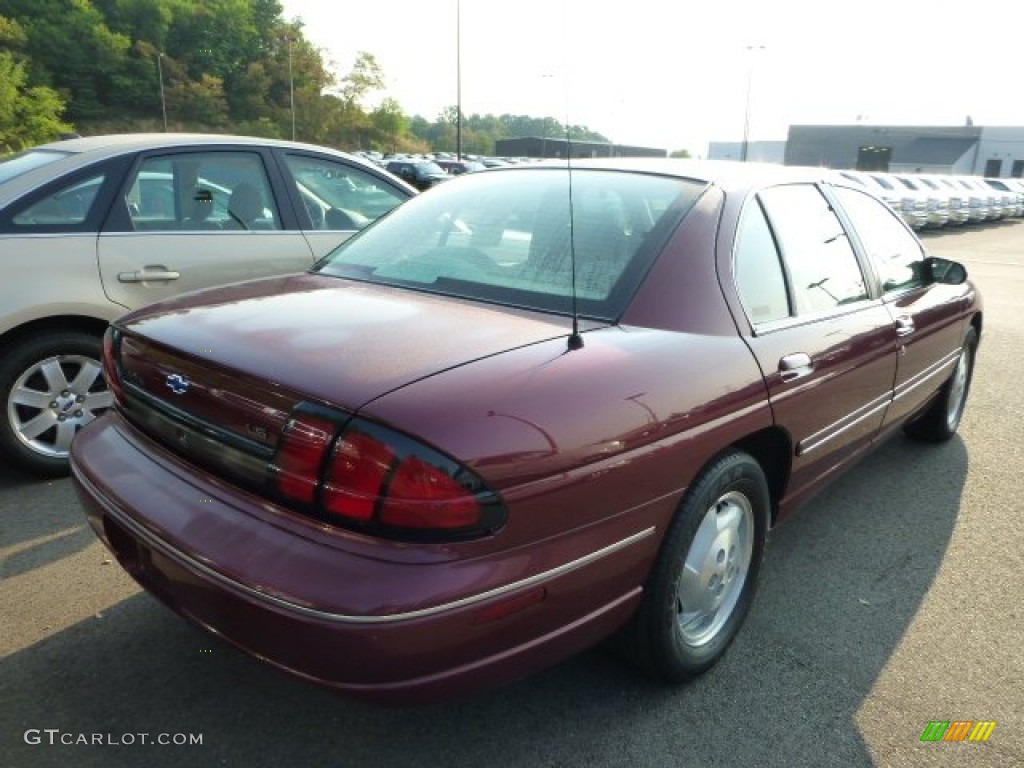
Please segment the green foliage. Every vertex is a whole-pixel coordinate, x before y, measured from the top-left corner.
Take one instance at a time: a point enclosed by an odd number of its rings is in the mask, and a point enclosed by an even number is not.
[[[350,149],[375,148],[387,151],[456,150],[457,108],[449,107],[434,121],[405,114],[396,100],[384,97],[375,108],[370,102],[385,88],[384,73],[373,54],[359,51],[349,71],[336,80],[318,49],[304,38],[301,21],[284,21],[278,0],[0,0],[0,52],[6,53],[0,78],[0,137],[8,143],[50,139],[71,127],[60,119],[65,112],[80,132],[163,129],[163,105],[170,130],[203,130],[289,138],[294,134],[298,140]],[[504,115],[463,115],[462,146],[465,153],[491,154],[497,139],[520,136],[554,136],[601,141],[603,137],[583,126],[565,126],[553,118]],[[24,129],[12,129],[16,119],[24,121]]]
[[[0,51],[0,151],[16,150],[57,139],[61,133],[70,131],[71,127],[60,118],[64,106],[58,94],[52,89],[45,86],[26,87],[25,65],[15,60],[10,52]]]
[[[0,15],[0,48],[10,51],[23,51],[28,41],[27,34],[23,28],[16,20]]]
[[[365,97],[374,91],[384,88],[384,79],[382,71],[374,56],[366,52],[359,52],[351,72],[342,79],[339,94],[344,110],[351,110],[362,107],[362,102]]]
[[[670,153],[670,158],[691,158],[692,156],[688,150],[684,149],[680,149]]]
[[[166,89],[167,111],[176,115],[179,120],[211,130],[215,130],[228,124],[228,104],[224,94],[223,80],[219,77],[203,74],[199,81],[186,80],[177,82]]]

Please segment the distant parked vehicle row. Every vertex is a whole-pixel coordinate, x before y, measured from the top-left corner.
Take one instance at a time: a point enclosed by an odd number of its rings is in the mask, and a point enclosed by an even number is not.
[[[1004,179],[934,174],[911,174],[843,170],[838,172],[841,177],[859,183],[886,201],[910,226],[917,230],[986,222],[1024,215],[1024,180],[1013,178]]]
[[[524,163],[536,162],[538,158],[516,157],[492,157],[463,154],[460,159],[455,153],[439,152],[424,154],[390,154],[384,155],[377,151],[362,150],[354,153],[384,169],[421,190],[426,190],[452,177],[466,173]]]

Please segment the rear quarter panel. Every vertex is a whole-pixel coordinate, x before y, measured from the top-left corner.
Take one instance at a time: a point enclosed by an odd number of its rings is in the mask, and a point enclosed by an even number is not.
[[[634,530],[646,525],[665,526],[694,475],[711,458],[738,439],[771,425],[764,384],[755,360],[738,336],[717,284],[713,254],[719,199],[713,189],[678,229],[643,284],[621,324],[585,332],[583,349],[568,351],[567,336],[520,348],[432,376],[370,402],[360,414],[416,434],[474,469],[503,494],[510,508],[509,528],[501,537],[504,545],[512,546],[623,515],[635,515]]]

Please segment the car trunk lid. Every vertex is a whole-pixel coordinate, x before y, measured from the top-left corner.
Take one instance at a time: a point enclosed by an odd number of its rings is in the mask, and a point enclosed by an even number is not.
[[[350,414],[377,397],[434,374],[509,350],[568,333],[569,318],[454,300],[406,290],[313,275],[303,275],[247,283],[166,302],[129,315],[117,324],[123,335],[120,350],[120,367],[125,393],[124,412],[134,424],[182,455],[253,481],[264,474],[291,413],[299,403],[312,403]]]

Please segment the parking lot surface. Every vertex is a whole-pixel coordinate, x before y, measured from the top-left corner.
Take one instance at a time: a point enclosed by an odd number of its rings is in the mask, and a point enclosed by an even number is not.
[[[931,253],[963,261],[985,297],[986,316],[972,393],[959,436],[942,446],[920,445],[897,436],[771,534],[759,592],[747,624],[721,664],[690,686],[671,688],[646,681],[598,649],[516,684],[456,704],[387,710],[357,703],[262,665],[182,621],[134,585],[87,528],[68,480],[37,481],[0,469],[0,766],[532,766],[1024,766],[1024,481],[1024,221],[924,234]],[[921,742],[930,721],[981,721],[997,723],[985,743]]]

